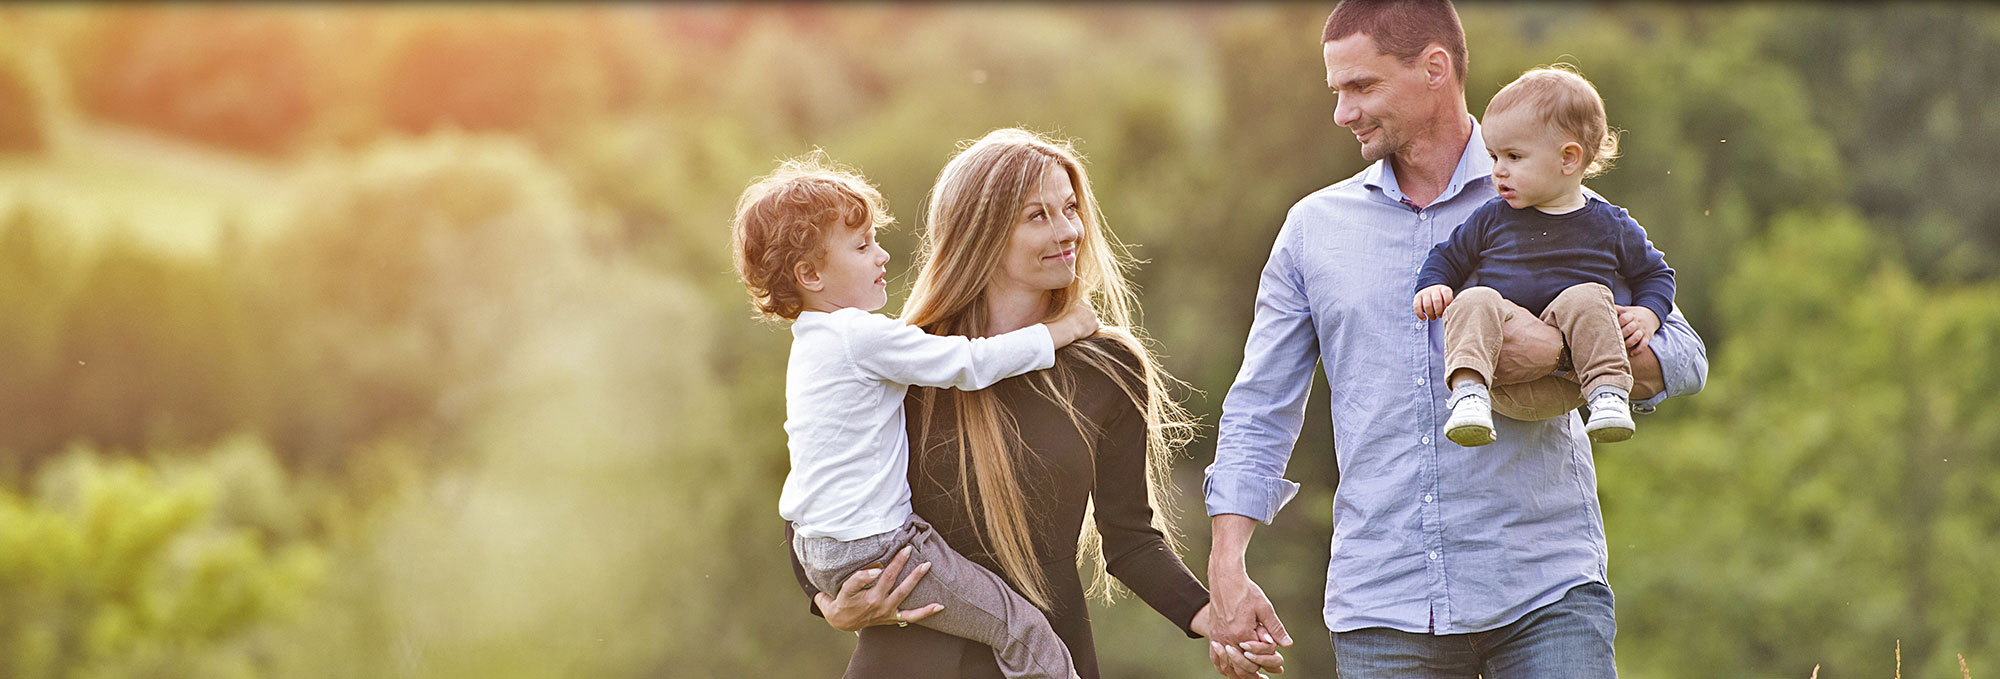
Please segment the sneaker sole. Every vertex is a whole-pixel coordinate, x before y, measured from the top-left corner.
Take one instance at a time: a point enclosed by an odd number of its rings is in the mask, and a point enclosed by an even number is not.
[[[1607,426],[1599,429],[1587,429],[1587,433],[1591,441],[1599,443],[1612,443],[1626,441],[1634,436],[1634,429],[1630,427],[1614,426]]]
[[[1464,425],[1447,430],[1446,434],[1447,438],[1461,446],[1474,447],[1486,445],[1494,442],[1496,438],[1493,428],[1477,425]]]

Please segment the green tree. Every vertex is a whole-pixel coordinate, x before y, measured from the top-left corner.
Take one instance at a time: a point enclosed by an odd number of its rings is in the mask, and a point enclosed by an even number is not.
[[[1986,280],[2000,273],[2000,200],[1985,178],[2000,170],[2000,30],[1991,7],[1943,4],[1915,5],[1850,5],[1832,11],[1788,6],[1780,15],[1787,29],[1764,32],[1764,52],[1797,73],[1818,119],[1852,167],[1846,198],[1888,242],[1896,243],[1914,274],[1928,281]]]
[[[456,439],[467,420],[488,407],[496,368],[519,338],[525,321],[516,310],[544,298],[544,286],[580,275],[591,264],[583,250],[584,233],[593,222],[576,210],[568,184],[522,143],[498,138],[443,134],[417,142],[384,144],[359,153],[327,159],[308,170],[301,181],[312,188],[291,227],[256,251],[256,265],[247,271],[257,312],[277,329],[273,369],[287,387],[278,392],[268,427],[280,449],[290,451],[307,468],[338,469],[347,450],[392,433],[427,442]]]
[[[153,444],[206,443],[257,420],[260,385],[252,381],[252,365],[260,360],[260,347],[250,345],[248,308],[234,293],[213,261],[178,261],[118,237],[93,254],[61,321],[61,362],[51,384],[58,400],[41,405],[43,416],[54,416],[62,429],[114,447],[134,449]]]
[[[317,548],[291,541],[267,541],[248,526],[228,520],[218,506],[218,477],[197,468],[164,472],[134,459],[108,459],[91,448],[78,448],[42,472],[32,497],[0,491],[0,674],[23,679],[74,679],[143,676],[251,677],[261,675],[259,658],[270,653],[257,637],[297,613],[297,606],[321,576],[324,564]],[[268,452],[252,446],[227,457],[250,455],[252,464],[271,465]]]
[[[313,63],[307,48],[307,26],[297,12],[191,7],[122,7],[105,10],[68,43],[71,80],[82,108],[97,115],[229,147],[262,153],[288,151],[314,123]]]
[[[50,405],[63,355],[62,324],[72,275],[65,264],[69,254],[46,212],[22,204],[11,211],[0,231],[0,316],[10,320],[0,327],[0,357],[10,378],[0,382],[0,432],[0,446],[18,453],[9,457],[13,464],[27,466],[58,446],[66,432],[55,419],[36,409]],[[14,475],[26,474],[23,468],[8,470]]]
[[[2000,379],[2000,290],[1988,285],[1955,288],[1923,286],[1897,261],[1872,246],[1869,227],[1849,212],[1791,212],[1741,255],[1721,287],[1721,318],[1735,330],[1727,343],[1712,346],[1709,388],[1684,404],[1668,404],[1637,444],[1599,452],[1600,480],[1612,550],[1612,580],[1620,595],[1620,657],[1633,676],[1797,675],[1817,665],[1847,675],[1889,672],[1894,644],[1900,639],[1908,676],[1952,676],[1958,652],[1974,667],[1991,666],[2000,652],[2000,630],[1993,627],[2000,588],[1992,567],[2000,552],[1988,537],[2000,526],[2000,412],[1990,407],[1991,385]]]
[[[6,40],[6,48],[0,48],[0,152],[8,153],[35,152],[43,150],[47,144],[47,116],[46,97],[33,80],[17,45],[15,32],[11,27],[0,23],[0,39]]]

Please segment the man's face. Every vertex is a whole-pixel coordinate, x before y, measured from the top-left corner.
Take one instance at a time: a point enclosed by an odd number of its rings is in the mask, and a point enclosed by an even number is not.
[[[1323,44],[1328,87],[1337,97],[1334,122],[1353,131],[1359,141],[1363,158],[1371,162],[1393,155],[1407,147],[1428,115],[1429,92],[1422,58],[1407,65],[1394,56],[1380,52],[1372,38],[1364,34],[1356,34]]]

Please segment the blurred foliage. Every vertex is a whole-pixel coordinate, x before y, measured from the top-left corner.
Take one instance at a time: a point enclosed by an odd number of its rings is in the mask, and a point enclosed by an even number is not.
[[[41,151],[47,143],[44,119],[46,115],[41,89],[32,86],[28,70],[23,63],[23,57],[15,51],[0,47],[0,153]]]
[[[1813,17],[1790,30],[1770,32],[1765,36],[1771,55],[1794,68],[1810,100],[1843,102],[1817,108],[1817,118],[1845,158],[1855,159],[1844,198],[1894,244],[1920,279],[1940,283],[2000,275],[2000,201],[1977,171],[2000,157],[2000,110],[1986,94],[2000,78],[2000,43],[1990,8],[1955,5],[1854,7],[1851,11],[1821,15],[1795,11],[1786,18]],[[1824,45],[1842,45],[1829,54]]]
[[[1620,647],[1628,666],[1671,668],[1694,675],[1734,674],[1749,666],[1764,674],[1817,664],[1880,673],[1891,669],[1880,640],[1899,639],[1911,676],[1951,676],[1959,653],[1988,658],[2000,645],[2000,630],[1993,626],[2000,589],[1990,567],[2000,555],[1992,539],[2000,527],[2000,413],[1989,405],[1991,385],[2000,379],[2000,287],[1991,283],[1926,289],[1901,262],[1881,255],[1860,219],[1840,209],[1782,214],[1766,238],[1742,252],[1722,286],[1723,320],[1738,333],[1711,367],[1710,388],[1646,435],[1644,450],[1603,451],[1598,458],[1621,611],[1621,637],[1647,640]],[[1828,338],[1805,349],[1797,338]]]
[[[254,282],[257,312],[278,327],[282,361],[270,370],[312,386],[277,398],[273,428],[283,447],[329,457],[382,432],[417,427],[433,440],[457,438],[467,417],[488,407],[493,382],[504,374],[505,360],[553,285],[582,275],[588,263],[581,249],[588,225],[574,207],[564,182],[530,152],[511,141],[442,135],[418,143],[384,145],[360,156],[305,168],[305,183],[315,188],[302,201],[296,224],[268,242],[223,254],[255,262],[243,275]]]
[[[313,78],[303,27],[289,16],[267,9],[168,7],[140,6],[109,13],[87,24],[75,38],[79,47],[70,58],[74,75],[73,87],[81,107],[97,115],[210,142],[263,151],[281,150],[312,123],[313,97],[308,85]]]
[[[1316,38],[1328,7],[1313,4],[414,7],[134,5],[0,7],[0,376],[0,677],[610,677],[833,676],[853,643],[809,614],[787,571],[775,503],[783,473],[783,327],[754,322],[728,262],[726,225],[737,191],[779,159],[819,146],[878,182],[900,223],[884,234],[898,296],[906,288],[926,191],[955,142],[1010,124],[1072,137],[1088,159],[1110,228],[1140,256],[1147,325],[1172,371],[1202,390],[1187,405],[1211,424],[1239,364],[1259,270],[1288,206],[1363,167],[1350,134],[1333,125]],[[1679,303],[1709,342],[1708,391],[1664,406],[1640,438],[1599,457],[1626,676],[1890,674],[1898,639],[1916,677],[2000,666],[1994,536],[2000,533],[2000,420],[1984,398],[2000,377],[2000,192],[2000,11],[1967,5],[1464,4],[1472,113],[1521,70],[1562,60],[1575,64],[1602,90],[1625,156],[1592,187],[1634,212],[1679,272]],[[1253,571],[1293,631],[1292,674],[1331,674],[1320,611],[1335,472],[1321,380],[1289,473],[1305,489],[1251,547]],[[1211,676],[1203,652],[1136,600],[1093,610],[1105,677]],[[1204,571],[1207,535],[1198,486],[1213,438],[1201,439],[1175,469],[1191,568]],[[201,245],[167,248],[134,234],[163,234]]]
[[[0,491],[0,674],[23,679],[154,676],[265,677],[274,646],[269,633],[294,616],[326,568],[322,549],[288,530],[297,519],[286,477],[274,467],[267,450],[245,440],[219,448],[193,467],[179,462],[158,470],[134,460],[108,458],[89,448],[76,448],[42,471],[31,497]]]

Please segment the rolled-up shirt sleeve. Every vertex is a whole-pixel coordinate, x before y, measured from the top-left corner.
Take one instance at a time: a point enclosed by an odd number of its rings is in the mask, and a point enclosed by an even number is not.
[[[1260,279],[1253,320],[1247,340],[1242,365],[1226,397],[1219,426],[1215,459],[1205,472],[1204,497],[1209,515],[1240,514],[1267,524],[1297,493],[1300,485],[1284,478],[1284,472],[1303,424],[1304,409],[1319,348],[1314,322],[1297,260],[1297,244],[1291,220],[1281,230]]]
[[[1668,398],[1696,394],[1704,387],[1708,369],[1705,344],[1685,318],[1677,304],[1672,304],[1670,313],[1661,318],[1662,324],[1648,343],[1661,365],[1664,389],[1652,397],[1632,403],[1634,412],[1643,414],[1654,412],[1660,402]],[[1620,304],[1634,304],[1631,293],[1621,279],[1614,288]],[[1584,186],[1585,195],[1603,200],[1602,196]],[[1646,247],[1652,248],[1649,240]]]
[[[1704,387],[1708,370],[1705,343],[1687,321],[1676,304],[1648,343],[1660,363],[1665,389],[1650,398],[1632,403],[1635,412],[1651,414],[1664,399],[1698,393]]]

